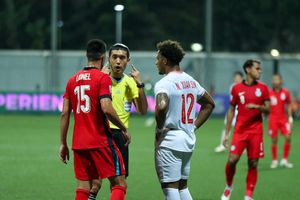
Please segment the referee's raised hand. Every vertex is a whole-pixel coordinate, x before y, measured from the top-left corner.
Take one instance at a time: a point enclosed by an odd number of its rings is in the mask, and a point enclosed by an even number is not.
[[[130,76],[133,77],[137,84],[138,84],[142,83],[140,73],[137,68],[133,65],[131,65],[131,69]]]

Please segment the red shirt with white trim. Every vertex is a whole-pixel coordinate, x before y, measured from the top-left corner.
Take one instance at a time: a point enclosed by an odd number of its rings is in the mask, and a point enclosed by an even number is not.
[[[107,119],[101,108],[100,101],[101,98],[111,98],[111,79],[109,75],[105,74],[98,69],[94,67],[85,67],[70,78],[67,84],[65,93],[63,98],[69,99],[74,115],[74,124],[72,145],[72,149],[87,149],[98,148],[106,146],[111,145],[111,139],[112,135],[109,128],[109,124]]]
[[[251,86],[245,84],[245,80],[241,83],[239,83],[233,86],[231,93],[231,105],[238,106],[238,114],[236,123],[234,131],[234,134],[263,134],[262,113],[259,109],[250,109],[246,108],[246,105],[251,103],[253,104],[264,105],[264,102],[269,100],[269,91],[267,85],[261,82],[257,81]]]
[[[278,91],[273,90],[275,89],[270,89],[269,92],[270,93],[271,109],[269,117],[271,119],[287,119],[287,117],[285,107],[288,104],[290,104],[291,100],[290,92],[285,88],[282,88]]]

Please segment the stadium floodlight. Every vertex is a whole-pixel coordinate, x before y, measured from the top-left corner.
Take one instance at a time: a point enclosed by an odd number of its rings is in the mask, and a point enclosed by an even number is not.
[[[199,52],[203,50],[203,45],[199,43],[192,43],[191,46],[191,50],[194,52]]]
[[[115,5],[114,8],[115,11],[123,11],[124,9],[124,5],[118,4],[119,5]]]
[[[124,5],[118,4],[114,6],[114,10],[116,11],[116,34],[115,32],[116,37],[116,39],[115,37],[117,43],[121,43],[122,41],[122,12],[124,9]]]
[[[270,53],[272,57],[276,57],[275,58],[280,56],[280,52],[276,49],[271,49]]]
[[[271,49],[270,54],[273,58],[273,74],[278,74],[279,72],[279,58],[280,54],[279,50],[275,49]]]

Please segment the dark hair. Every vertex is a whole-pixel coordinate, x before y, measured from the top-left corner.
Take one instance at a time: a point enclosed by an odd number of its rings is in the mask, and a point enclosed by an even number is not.
[[[106,45],[104,41],[97,39],[92,39],[88,41],[87,46],[86,54],[88,61],[95,61],[99,60],[101,55],[105,54],[106,50]]]
[[[257,60],[253,59],[250,59],[246,61],[243,66],[244,72],[247,74],[246,68],[250,68],[255,64],[253,63],[261,64],[261,62]]]
[[[114,44],[114,45],[110,47],[109,52],[109,57],[111,56],[112,50],[121,50],[126,51],[127,55],[127,58],[130,58],[130,52],[129,48],[125,45],[121,43],[118,43]]]
[[[234,74],[234,76],[238,76],[237,75],[241,77],[243,77],[243,73],[240,71],[235,71]]]
[[[179,42],[170,40],[167,40],[160,42],[157,44],[157,48],[160,54],[166,58],[171,66],[178,65],[184,57],[185,53]]]

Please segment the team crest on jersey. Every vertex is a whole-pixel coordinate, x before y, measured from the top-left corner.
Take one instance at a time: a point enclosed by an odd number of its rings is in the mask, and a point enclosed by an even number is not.
[[[283,93],[281,93],[280,97],[283,102],[286,98],[286,95]]]
[[[262,94],[261,90],[259,89],[261,88],[256,88],[256,89],[255,93],[256,97],[260,97]]]

